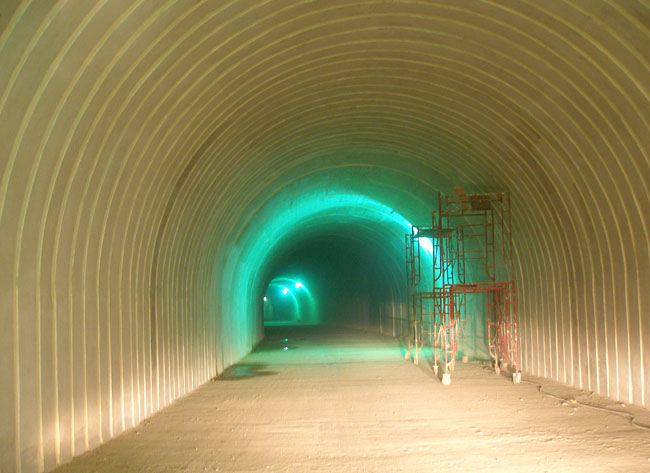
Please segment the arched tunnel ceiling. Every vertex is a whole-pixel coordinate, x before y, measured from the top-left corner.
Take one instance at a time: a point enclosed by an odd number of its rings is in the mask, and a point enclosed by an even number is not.
[[[379,230],[366,232],[372,248],[399,248],[402,241],[386,244],[387,235],[399,235],[400,222],[425,224],[438,192],[462,183],[471,191],[507,189],[512,195],[523,365],[527,370],[637,404],[650,405],[650,325],[647,321],[650,277],[649,42],[650,7],[646,1],[384,1],[103,1],[89,2],[4,1],[0,6],[0,193],[2,315],[7,327],[0,339],[14,354],[1,368],[0,376],[15,382],[2,391],[0,422],[15,441],[6,443],[2,455],[20,461],[25,447],[38,451],[36,469],[59,462],[116,434],[240,358],[261,336],[258,298],[274,264],[303,233],[345,236],[374,220]],[[188,347],[187,357],[173,354],[177,346]]]

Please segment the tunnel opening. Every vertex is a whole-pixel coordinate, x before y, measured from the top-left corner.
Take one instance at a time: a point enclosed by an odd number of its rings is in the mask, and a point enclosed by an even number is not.
[[[392,334],[400,332],[393,329],[393,324],[399,323],[399,318],[394,319],[395,312],[399,313],[403,291],[399,277],[401,266],[396,266],[398,255],[393,254],[394,247],[386,242],[370,241],[362,235],[373,226],[372,222],[353,220],[338,228],[329,225],[329,237],[322,228],[314,235],[292,244],[290,248],[276,255],[269,274],[299,274],[300,277],[274,277],[268,282],[264,305],[264,317],[265,327],[293,322],[297,325],[305,323],[354,328]],[[296,317],[296,308],[310,316],[301,318]],[[281,316],[277,310],[285,310],[290,316]],[[302,287],[295,287],[300,283]]]
[[[263,297],[264,307],[263,318],[265,327],[283,325],[311,325],[319,323],[319,313],[317,305],[317,300],[312,292],[309,280],[304,277],[276,276],[269,283]]]
[[[649,9],[647,0],[504,1],[216,1],[49,2],[6,0],[0,2],[0,297],[0,346],[7,348],[0,365],[0,471],[44,472],[133,428],[204,384],[250,354],[277,323],[309,320],[302,328],[329,336],[328,327],[346,326],[362,335],[391,335],[401,347],[409,331],[403,240],[413,224],[426,223],[438,192],[452,193],[454,184],[466,184],[473,193],[507,188],[513,199],[513,246],[522,371],[632,405],[650,407],[650,290],[650,152]],[[300,279],[314,296],[316,316],[299,301],[271,307],[271,281],[281,277]],[[633,472],[618,450],[604,458],[602,421],[591,444],[592,464],[547,462],[544,470],[601,469],[609,460]],[[397,437],[388,429],[375,437],[350,430],[348,439],[375,438],[383,450],[362,450],[370,459],[382,461]],[[468,330],[474,317],[479,341],[488,294],[466,294]],[[446,425],[461,425],[457,453],[468,450],[465,434],[482,419],[463,424],[454,415],[426,440],[429,446],[445,435]],[[406,376],[417,369],[401,360],[365,382],[378,386],[398,362],[405,383],[427,393],[430,386]],[[399,445],[412,456],[402,469],[428,468],[421,444]],[[299,450],[283,457],[291,470],[304,471],[306,459]],[[474,471],[484,466],[484,454],[472,465],[454,465],[455,470]],[[395,409],[408,420],[415,413],[404,402]],[[546,440],[525,427],[517,432],[534,441]],[[285,440],[283,431],[269,429],[263,437]],[[382,471],[381,464],[359,463],[359,470]],[[313,275],[302,268],[309,254],[315,261]],[[430,408],[444,410],[444,390]],[[421,441],[406,425],[402,439]],[[539,449],[533,461],[540,465],[549,455]],[[488,284],[474,277],[451,284]],[[416,245],[426,253],[428,238],[420,235]],[[224,458],[235,458],[240,437]],[[285,431],[306,432],[298,421]],[[228,436],[210,438],[208,450]],[[467,397],[468,405],[477,405],[481,397]],[[483,207],[481,199],[470,200],[469,206]],[[268,371],[254,363],[248,372]],[[234,461],[219,468],[235,472]],[[307,352],[303,346],[281,355]],[[264,464],[241,468],[264,471]],[[291,256],[303,246],[303,257]]]

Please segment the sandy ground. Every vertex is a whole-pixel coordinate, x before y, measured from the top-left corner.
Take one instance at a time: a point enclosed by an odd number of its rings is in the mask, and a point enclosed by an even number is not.
[[[536,385],[525,383],[516,386],[506,376],[497,376],[483,363],[458,364],[450,386],[444,387],[423,362],[417,367],[403,359],[403,349],[394,340],[360,332],[337,332],[316,328],[277,327],[267,330],[267,339],[257,350],[219,379],[209,382],[128,432],[55,471],[66,472],[440,472],[650,472],[650,431],[639,429],[622,415],[581,406],[580,401],[635,412],[638,422],[650,423],[650,411],[628,407],[581,391],[524,374],[524,379],[543,382],[543,391],[568,399],[564,401],[541,393]]]

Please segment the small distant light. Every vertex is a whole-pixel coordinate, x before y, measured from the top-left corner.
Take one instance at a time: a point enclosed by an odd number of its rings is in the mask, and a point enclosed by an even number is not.
[[[286,346],[284,346],[283,349],[284,351],[288,351],[288,347]]]
[[[289,289],[285,287],[282,292],[283,295],[286,295],[289,291]]]
[[[288,342],[288,338],[286,338],[282,341],[287,342]]]
[[[297,282],[296,281],[295,286],[297,289],[300,288],[304,288],[303,284],[301,282]]]
[[[266,302],[268,300],[266,296],[263,298],[264,302]]]

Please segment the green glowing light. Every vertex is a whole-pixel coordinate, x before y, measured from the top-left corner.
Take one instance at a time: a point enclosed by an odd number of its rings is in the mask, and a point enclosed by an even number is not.
[[[426,237],[417,238],[421,248],[425,250],[429,255],[433,255],[433,243],[431,239]]]
[[[415,208],[409,198],[392,194],[378,198],[374,181],[371,188],[366,188],[367,179],[337,182],[330,177],[334,170],[326,175],[328,186],[314,185],[311,192],[298,192],[295,186],[284,187],[273,199],[267,201],[256,210],[254,219],[246,223],[233,244],[224,251],[224,260],[215,263],[215,271],[219,272],[222,283],[220,294],[229,296],[222,298],[225,311],[238,314],[233,320],[237,321],[232,330],[243,336],[256,327],[252,314],[259,313],[250,296],[256,290],[260,291],[259,296],[267,296],[268,300],[263,304],[264,324],[280,324],[291,323],[312,324],[320,322],[320,304],[313,300],[313,294],[318,294],[318,285],[314,286],[302,276],[292,278],[276,288],[257,286],[262,278],[267,277],[268,266],[279,253],[299,241],[304,231],[319,222],[337,223],[358,222],[360,227],[369,227],[374,222],[379,225],[385,241],[395,242],[395,258],[403,257],[403,234],[411,231],[411,218],[424,222],[427,215],[410,212],[407,219],[400,210]],[[295,318],[288,320],[292,303],[297,306]],[[294,288],[297,281],[304,285],[282,295],[283,288]],[[319,183],[323,176],[319,174],[313,178]],[[394,182],[392,178],[388,186],[392,190]],[[424,277],[431,273],[423,268]],[[304,184],[312,177],[307,177],[300,183]],[[365,176],[366,169],[359,170]]]
[[[268,297],[268,303],[264,305],[264,321],[265,325],[270,325],[291,323],[296,324],[317,324],[320,320],[317,305],[311,292],[297,277],[277,276],[269,284],[266,290]],[[301,289],[298,291],[291,291],[292,286]]]

